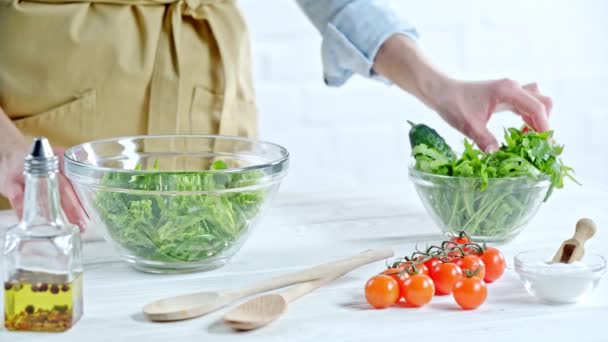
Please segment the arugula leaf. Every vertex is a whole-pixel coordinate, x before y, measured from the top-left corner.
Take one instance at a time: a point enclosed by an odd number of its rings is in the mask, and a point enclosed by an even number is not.
[[[449,168],[452,162],[442,153],[424,144],[420,144],[413,148],[412,153],[416,159],[416,167],[422,171],[435,173],[437,174],[448,175],[450,172]]]
[[[505,142],[498,151],[488,154],[476,149],[472,143],[465,139],[464,144],[464,151],[459,158],[451,162],[442,156],[441,153],[423,144],[415,146],[412,153],[416,160],[416,168],[421,171],[437,174],[460,177],[478,177],[482,179],[481,190],[486,189],[489,178],[529,177],[533,179],[539,179],[543,177],[549,177],[551,183],[545,201],[555,188],[562,188],[564,184],[564,178],[569,178],[575,181],[571,174],[573,170],[569,167],[565,166],[559,157],[563,150],[563,146],[554,144],[551,140],[553,131],[541,132],[529,131],[525,133],[515,128],[510,128],[505,131]]]

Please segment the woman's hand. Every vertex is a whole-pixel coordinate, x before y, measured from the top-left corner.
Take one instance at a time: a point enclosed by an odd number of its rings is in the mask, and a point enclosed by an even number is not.
[[[5,133],[0,144],[0,193],[8,199],[20,218],[23,213],[23,208],[25,184],[25,178],[23,173],[24,163],[24,157],[26,156],[27,146],[21,135],[17,136],[14,131],[18,132],[4,113],[0,107],[0,134]],[[67,217],[70,222],[77,225],[83,230],[86,223],[86,214],[71,184],[63,172],[63,149],[59,148],[55,148],[54,150],[59,159],[60,171],[58,175],[58,185],[60,193],[61,205],[65,212]],[[7,139],[9,133],[13,135],[14,139]]]
[[[487,128],[488,121],[493,113],[505,110],[509,110],[520,115],[525,123],[538,131],[544,131],[549,129],[549,116],[552,106],[552,101],[549,97],[542,95],[535,83],[521,86],[514,81],[506,79],[492,81],[468,82],[447,80],[443,89],[440,93],[433,95],[435,104],[434,109],[452,126],[474,140],[483,151],[492,151],[497,150],[499,146],[497,140]]]
[[[377,55],[374,65],[374,70],[396,83],[403,89],[414,95],[427,105],[439,113],[445,121],[475,141],[479,147],[485,151],[491,151],[498,148],[498,142],[486,127],[493,113],[504,110],[510,110],[522,116],[523,121],[539,132],[549,129],[548,119],[552,104],[551,98],[541,94],[536,84],[520,85],[508,79],[475,82],[461,81],[452,79],[436,69],[421,52],[413,41],[402,35],[394,35],[384,42]]]
[[[25,182],[25,178],[23,174],[24,158],[26,154],[24,148],[18,151],[4,152],[0,154],[0,192],[3,196],[7,197],[18,216],[21,217],[23,213]],[[61,204],[67,217],[70,222],[79,226],[83,230],[86,223],[86,214],[71,184],[62,171],[58,175],[58,186],[60,194]],[[63,149],[54,149],[59,159],[60,165],[63,165]]]

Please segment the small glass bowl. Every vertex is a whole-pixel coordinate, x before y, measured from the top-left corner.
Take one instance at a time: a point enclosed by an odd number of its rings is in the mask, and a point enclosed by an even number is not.
[[[554,264],[550,263],[556,251],[548,249],[538,249],[520,253],[514,257],[515,269],[528,293],[534,296],[543,302],[550,304],[562,304],[575,303],[589,296],[597,286],[600,280],[606,272],[606,260],[602,255],[591,253],[586,253],[581,262],[574,264]]]
[[[550,183],[548,178],[534,179],[527,177],[505,178],[494,178],[488,179],[487,189],[482,190],[482,178],[457,177],[438,175],[419,171],[412,165],[409,169],[410,178],[426,210],[434,221],[445,234],[455,234],[463,230],[476,241],[481,242],[505,243],[514,239],[538,211],[546,194]]]

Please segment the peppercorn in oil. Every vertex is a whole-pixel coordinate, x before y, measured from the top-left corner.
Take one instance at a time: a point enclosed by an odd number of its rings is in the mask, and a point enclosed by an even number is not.
[[[82,274],[70,280],[67,276],[39,273],[8,281],[4,283],[5,317],[5,325],[8,330],[44,331],[63,331],[69,329],[82,314]],[[39,282],[32,282],[35,278]]]

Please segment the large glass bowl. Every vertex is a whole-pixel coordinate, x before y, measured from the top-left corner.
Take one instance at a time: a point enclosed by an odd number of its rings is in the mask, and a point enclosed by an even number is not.
[[[107,240],[111,242],[121,256],[137,269],[155,273],[189,272],[216,268],[224,264],[238,251],[272,199],[287,172],[289,157],[287,150],[276,144],[243,138],[207,135],[168,135],[123,137],[88,142],[68,149],[65,153],[65,170],[93,224],[101,228]]]
[[[516,237],[533,216],[537,213],[549,187],[549,179],[533,179],[526,177],[489,179],[486,188],[482,190],[482,178],[449,177],[419,171],[412,166],[409,170],[410,177],[424,206],[434,221],[444,233],[456,233],[463,230],[477,242],[507,242]]]

